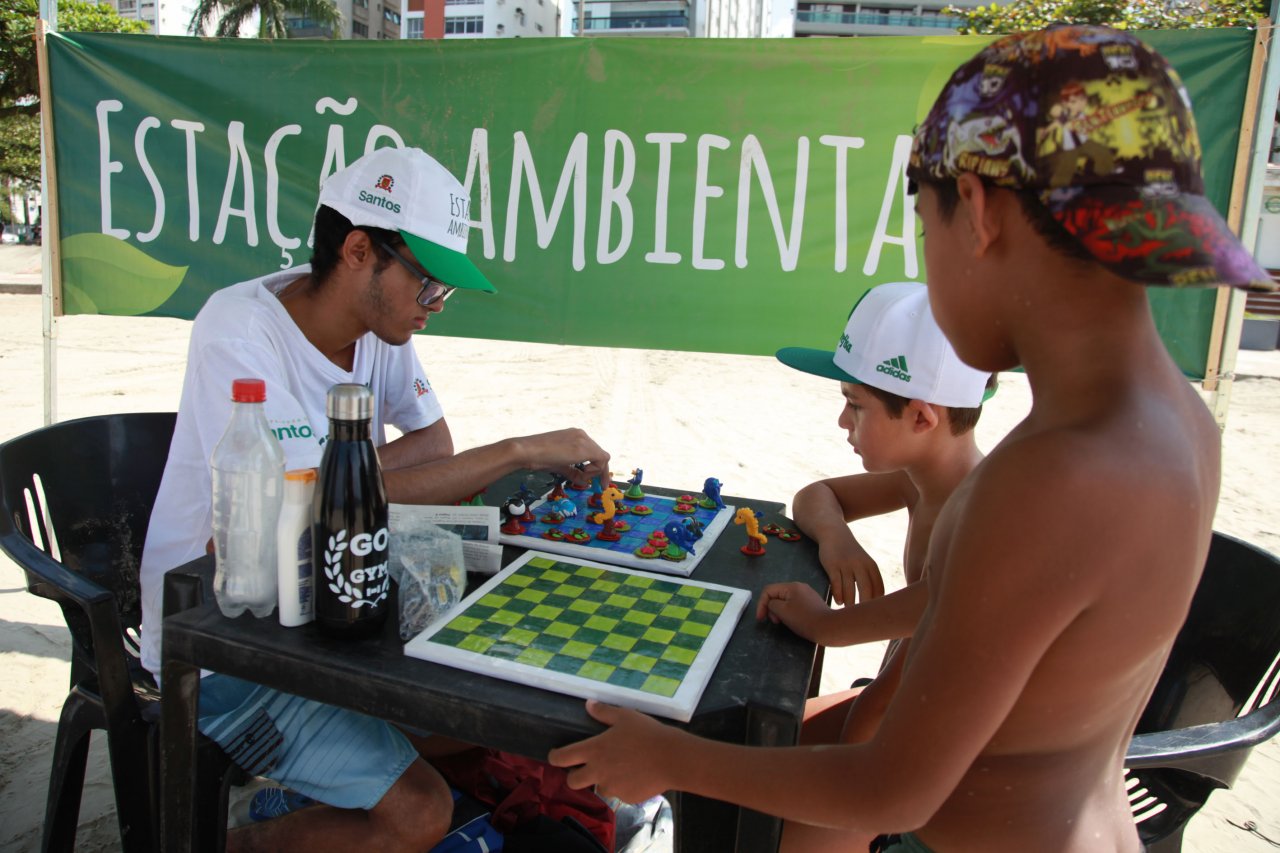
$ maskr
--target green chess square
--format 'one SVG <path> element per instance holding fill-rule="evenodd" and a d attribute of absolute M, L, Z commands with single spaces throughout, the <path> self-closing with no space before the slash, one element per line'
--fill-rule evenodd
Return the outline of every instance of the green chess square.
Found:
<path fill-rule="evenodd" d="M 553 657 L 553 652 L 533 647 L 524 649 L 514 658 L 517 662 L 540 668 L 544 667 Z"/>
<path fill-rule="evenodd" d="M 646 598 L 641 598 L 634 606 L 632 610 L 655 615 L 662 612 L 665 605 L 661 602 Z"/>
<path fill-rule="evenodd" d="M 578 596 L 577 601 L 582 602 L 589 602 L 600 603 L 606 600 L 611 593 L 606 591 L 593 588 L 586 588 Z"/>
<path fill-rule="evenodd" d="M 662 609 L 662 615 L 675 620 L 680 623 L 689 618 L 689 614 L 693 612 L 693 608 L 683 607 L 677 604 L 669 604 Z"/>
<path fill-rule="evenodd" d="M 513 613 L 524 614 L 529 612 L 536 606 L 537 602 L 526 598 L 517 597 L 510 600 L 500 613 Z"/>
<path fill-rule="evenodd" d="M 598 615 L 593 615 L 585 622 L 585 627 L 605 632 L 609 632 L 613 630 L 618 623 L 618 620 L 608 618 Z"/>
<path fill-rule="evenodd" d="M 655 673 L 648 676 L 645 680 L 640 689 L 645 692 L 664 696 L 669 698 L 674 696 L 680 687 L 681 680 L 663 676 Z"/>
<path fill-rule="evenodd" d="M 591 589 L 594 591 L 604 593 L 607 595 L 612 594 L 618 589 L 620 583 L 607 579 L 601 578 L 593 582 Z"/>
<path fill-rule="evenodd" d="M 431 641 L 446 646 L 456 647 L 469 636 L 465 632 L 458 631 L 446 626 L 431 637 Z"/>
<path fill-rule="evenodd" d="M 628 655 L 628 651 L 624 649 L 612 648 L 607 643 L 596 646 L 590 656 L 590 660 L 607 664 L 611 666 L 619 666 Z"/>
<path fill-rule="evenodd" d="M 647 673 L 651 672 L 658 662 L 657 658 L 645 655 L 633 653 L 627 655 L 620 666 L 625 668 Z"/>
<path fill-rule="evenodd" d="M 578 629 L 578 625 L 573 624 L 562 621 L 555 621 L 545 629 L 545 633 L 550 636 L 567 639 L 572 638 Z"/>
<path fill-rule="evenodd" d="M 624 582 L 624 586 L 646 589 L 654 583 L 653 579 L 638 575 L 628 575 Z"/>
<path fill-rule="evenodd" d="M 590 613 L 581 611 L 574 609 L 567 609 L 562 611 L 557 621 L 564 624 L 578 626 L 583 625 L 591 615 Z"/>
<path fill-rule="evenodd" d="M 652 627 L 647 627 L 641 636 L 647 640 L 664 645 L 669 644 L 675 635 L 675 631 Z"/>
<path fill-rule="evenodd" d="M 576 674 L 578 670 L 583 664 L 583 660 L 562 654 L 554 654 L 546 664 L 544 668 L 558 673 L 569 674 Z"/>
<path fill-rule="evenodd" d="M 617 623 L 612 632 L 616 634 L 634 639 L 642 636 L 647 629 L 646 626 L 625 620 Z"/>
<path fill-rule="evenodd" d="M 615 671 L 617 667 L 595 661 L 586 661 L 578 670 L 576 674 L 592 680 L 605 682 L 610 680 L 610 677 Z"/>
<path fill-rule="evenodd" d="M 641 638 L 637 640 L 631 649 L 635 653 L 657 658 L 665 650 L 666 646 L 651 640 Z"/>
<path fill-rule="evenodd" d="M 710 626 L 715 624 L 718 618 L 719 613 L 711 613 L 701 610 L 694 610 L 686 620 L 686 626 L 692 624 L 698 624 L 704 626 Z"/>
<path fill-rule="evenodd" d="M 675 618 L 665 613 L 656 617 L 652 622 L 651 627 L 657 629 L 675 632 L 679 630 L 683 624 L 683 618 Z"/>
<path fill-rule="evenodd" d="M 624 621 L 644 626 L 650 625 L 656 618 L 654 614 L 639 610 L 634 610 L 627 613 L 622 617 Z"/>
<path fill-rule="evenodd" d="M 517 628 L 513 628 L 503 635 L 500 642 L 523 647 L 530 646 L 537 636 L 535 632 Z"/>
<path fill-rule="evenodd" d="M 636 639 L 618 634 L 610 634 L 601 644 L 602 647 L 624 651 L 630 651 L 636 643 Z"/>
<path fill-rule="evenodd" d="M 608 683 L 618 686 L 637 690 L 641 690 L 648 677 L 647 673 L 618 667 L 611 672 L 607 679 Z"/>
<path fill-rule="evenodd" d="M 546 630 L 546 628 L 553 624 L 551 620 L 528 615 L 517 624 L 519 628 L 533 632 L 540 633 Z"/>
<path fill-rule="evenodd" d="M 534 578 L 528 575 L 517 572 L 510 575 L 503 581 L 503 585 L 523 588 L 528 586 L 533 582 Z M 535 559 L 530 561 L 527 565 L 533 566 L 540 561 Z"/>
<path fill-rule="evenodd" d="M 511 626 L 518 624 L 522 618 L 522 613 L 510 610 L 503 610 L 495 613 L 490 617 L 489 621 L 495 623 Z"/>
<path fill-rule="evenodd" d="M 590 659 L 596 647 L 595 645 L 574 639 L 567 642 L 560 650 L 561 655 L 568 656 L 582 660 Z"/>
<path fill-rule="evenodd" d="M 580 590 L 590 586 L 592 582 L 592 578 L 583 575 L 579 572 L 573 572 L 563 581 L 563 585 Z"/>
<path fill-rule="evenodd" d="M 598 610 L 600 606 L 599 602 L 589 600 L 582 598 L 572 602 L 567 610 L 587 614 L 593 614 Z"/>
<path fill-rule="evenodd" d="M 564 582 L 571 576 L 571 572 L 563 570 L 563 568 L 552 568 L 543 572 L 542 579 L 556 584 L 560 584 Z M 558 566 L 562 567 L 565 565 L 559 562 Z"/>
<path fill-rule="evenodd" d="M 562 608 L 549 606 L 544 603 L 539 605 L 531 610 L 529 614 L 531 616 L 552 621 L 556 620 L 560 615 Z"/>
<path fill-rule="evenodd" d="M 682 679 L 689 668 L 687 664 L 683 664 L 664 659 L 660 659 L 655 662 L 650 674 L 663 676 L 677 681 L 677 683 Z"/>
<path fill-rule="evenodd" d="M 555 653 L 561 651 L 564 646 L 568 642 L 568 638 L 560 637 L 547 633 L 539 633 L 532 643 L 532 647 L 551 653 Z"/>
<path fill-rule="evenodd" d="M 516 600 L 530 602 L 534 604 L 540 603 L 546 596 L 546 592 L 531 587 L 523 590 L 515 597 Z"/>
<path fill-rule="evenodd" d="M 575 634 L 575 639 L 579 641 L 597 646 L 603 642 L 609 635 L 608 632 L 584 626 Z"/>
<path fill-rule="evenodd" d="M 711 614 L 715 616 L 722 612 L 726 602 L 703 599 L 695 606 L 695 610 L 699 612 Z"/>
<path fill-rule="evenodd" d="M 561 591 L 567 588 L 562 585 L 557 587 L 555 591 L 549 593 L 542 603 L 545 605 L 562 609 L 569 607 L 576 599 L 576 594 L 570 595 L 566 595 Z"/>
<path fill-rule="evenodd" d="M 688 668 L 698 656 L 698 651 L 702 646 L 696 648 L 690 649 L 681 648 L 680 646 L 668 645 L 662 652 L 660 656 L 663 660 Z"/>
<path fill-rule="evenodd" d="M 600 605 L 595 615 L 616 621 L 620 621 L 626 616 L 629 611 L 625 608 L 606 603 Z"/>

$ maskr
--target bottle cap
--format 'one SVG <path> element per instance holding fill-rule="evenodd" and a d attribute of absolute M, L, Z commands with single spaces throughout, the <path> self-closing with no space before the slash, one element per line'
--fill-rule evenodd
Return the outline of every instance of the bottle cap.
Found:
<path fill-rule="evenodd" d="M 370 419 L 372 415 L 373 400 L 371 390 L 366 385 L 351 383 L 333 385 L 328 391 L 326 403 L 326 415 L 332 419 L 349 421 Z"/>
<path fill-rule="evenodd" d="M 306 468 L 304 469 L 294 469 L 286 471 L 284 475 L 285 480 L 308 483 L 317 481 L 317 469 L 313 468 Z"/>
<path fill-rule="evenodd" d="M 266 398 L 266 388 L 264 380 L 255 378 L 243 378 L 233 380 L 232 397 L 232 402 L 262 403 Z"/>

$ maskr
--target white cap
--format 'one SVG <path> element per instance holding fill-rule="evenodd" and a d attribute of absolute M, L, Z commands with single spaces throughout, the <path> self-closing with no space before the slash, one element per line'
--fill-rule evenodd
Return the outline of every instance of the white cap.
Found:
<path fill-rule="evenodd" d="M 916 281 L 880 285 L 866 292 L 854 307 L 834 351 L 795 347 L 778 350 L 777 359 L 804 372 L 849 382 L 869 385 L 904 398 L 959 408 L 974 408 L 982 404 L 990 375 L 962 363 L 932 317 L 926 286 Z"/>
<path fill-rule="evenodd" d="M 399 232 L 413 255 L 431 276 L 451 286 L 493 292 L 495 288 L 466 256 L 469 227 L 469 197 L 458 180 L 431 156 L 416 148 L 379 148 L 367 154 L 325 180 L 321 187 L 318 203 L 341 213 L 355 226 L 375 227 Z"/>

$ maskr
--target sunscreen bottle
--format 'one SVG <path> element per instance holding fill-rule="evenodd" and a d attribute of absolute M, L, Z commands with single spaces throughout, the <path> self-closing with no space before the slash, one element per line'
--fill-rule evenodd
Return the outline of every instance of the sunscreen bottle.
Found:
<path fill-rule="evenodd" d="M 286 627 L 300 626 L 314 619 L 314 585 L 312 547 L 312 509 L 317 478 L 316 469 L 309 468 L 286 471 L 284 477 L 284 498 L 280 513 L 277 535 L 277 563 L 279 594 L 279 622 Z"/>

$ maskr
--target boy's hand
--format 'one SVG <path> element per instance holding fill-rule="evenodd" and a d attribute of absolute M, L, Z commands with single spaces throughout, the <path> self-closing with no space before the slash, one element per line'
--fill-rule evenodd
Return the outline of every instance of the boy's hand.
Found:
<path fill-rule="evenodd" d="M 592 717 L 610 727 L 603 733 L 567 746 L 551 750 L 547 760 L 554 766 L 571 768 L 567 780 L 570 787 L 577 789 L 593 786 L 600 797 L 615 797 L 627 803 L 638 803 L 672 788 L 669 769 L 672 756 L 679 754 L 676 741 L 686 734 L 635 711 L 588 700 L 585 707 Z"/>
<path fill-rule="evenodd" d="M 767 618 L 774 623 L 782 623 L 798 635 L 812 642 L 823 643 L 824 629 L 834 613 L 822 598 L 808 584 L 797 582 L 768 585 L 762 590 L 757 607 L 756 618 L 761 621 Z"/>
<path fill-rule="evenodd" d="M 839 605 L 850 606 L 857 601 L 865 602 L 884 595 L 884 583 L 877 563 L 860 547 L 850 537 L 849 541 L 837 543 L 819 542 L 819 559 L 828 576 L 832 589 L 833 600 Z"/>

